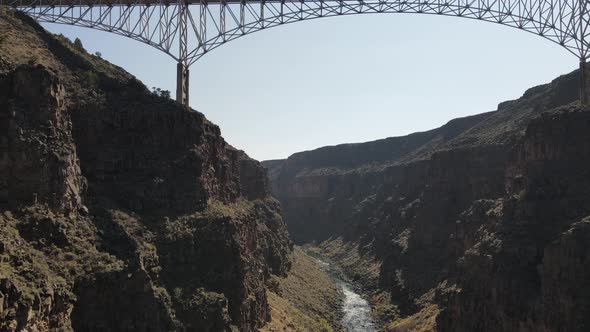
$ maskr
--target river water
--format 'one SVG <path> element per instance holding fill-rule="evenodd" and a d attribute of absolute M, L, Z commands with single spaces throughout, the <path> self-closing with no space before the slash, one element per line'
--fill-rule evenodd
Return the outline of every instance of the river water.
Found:
<path fill-rule="evenodd" d="M 324 271 L 331 277 L 335 284 L 339 286 L 343 294 L 343 300 L 342 309 L 343 315 L 341 323 L 344 328 L 349 332 L 376 332 L 377 330 L 371 318 L 371 308 L 367 300 L 363 298 L 360 294 L 356 292 L 353 286 L 344 276 L 341 271 L 324 258 L 310 253 L 318 262 Z"/>

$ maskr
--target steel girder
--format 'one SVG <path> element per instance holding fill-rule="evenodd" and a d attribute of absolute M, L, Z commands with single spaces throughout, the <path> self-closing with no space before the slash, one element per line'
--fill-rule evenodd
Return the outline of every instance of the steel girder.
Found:
<path fill-rule="evenodd" d="M 41 22 L 69 24 L 111 32 L 143 42 L 166 53 L 176 60 L 189 66 L 208 52 L 236 38 L 261 30 L 284 24 L 319 18 L 346 15 L 376 13 L 412 13 L 451 16 L 480 20 L 509 26 L 538 35 L 558 44 L 581 59 L 587 59 L 589 46 L 590 0 L 412 0 L 408 1 L 392 0 L 365 1 L 361 0 L 274 1 L 208 2 L 203 0 L 199 2 L 143 0 L 125 1 L 82 0 L 78 1 L 58 0 L 0 0 L 0 4 L 15 7 Z"/>
<path fill-rule="evenodd" d="M 452 16 L 480 20 L 509 26 L 538 35 L 561 46 L 584 62 L 589 54 L 590 0 L 367 0 L 251 0 L 174 0 L 170 1 L 152 0 L 0 0 L 0 5 L 9 6 L 25 13 L 40 22 L 68 24 L 110 32 L 143 42 L 164 52 L 176 60 L 186 71 L 186 101 L 188 105 L 188 68 L 208 52 L 230 41 L 254 32 L 284 24 L 325 17 L 375 13 L 409 13 Z"/>

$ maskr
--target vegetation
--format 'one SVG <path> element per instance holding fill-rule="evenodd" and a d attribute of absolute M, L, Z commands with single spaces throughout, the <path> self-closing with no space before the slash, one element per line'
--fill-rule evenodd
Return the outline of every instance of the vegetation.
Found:
<path fill-rule="evenodd" d="M 347 276 L 367 289 L 378 289 L 379 277 L 379 273 L 381 266 L 380 262 L 368 254 L 364 254 L 362 250 L 359 250 L 358 244 L 353 244 L 345 241 L 341 238 L 334 238 L 320 244 L 319 248 L 310 248 L 310 250 L 317 251 L 321 254 L 328 257 L 339 266 L 342 270 L 347 271 Z M 399 318 L 399 309 L 391 302 L 391 298 L 387 292 L 374 292 L 370 294 L 366 294 L 370 297 L 370 302 L 372 309 L 372 315 L 375 320 L 379 322 L 389 322 Z"/>
<path fill-rule="evenodd" d="M 215 200 L 209 200 L 206 209 L 202 211 L 188 215 L 182 216 L 172 221 L 168 217 L 164 217 L 164 237 L 170 241 L 175 241 L 180 239 L 193 237 L 196 231 L 210 225 L 228 218 L 245 218 L 248 214 L 252 212 L 253 202 L 245 200 L 239 200 L 233 203 L 225 203 Z"/>
<path fill-rule="evenodd" d="M 86 274 L 99 273 L 122 270 L 123 264 L 117 258 L 107 253 L 98 251 L 88 240 L 93 232 L 93 227 L 87 218 L 71 219 L 54 213 L 45 205 L 40 204 L 25 208 L 13 214 L 8 211 L 0 212 L 0 250 L 6 260 L 0 264 L 0 276 L 17 287 L 21 303 L 33 307 L 35 302 L 44 296 L 48 289 L 64 299 L 70 297 L 71 293 L 64 290 L 78 278 Z M 18 243 L 18 246 L 5 246 L 6 243 Z"/>
<path fill-rule="evenodd" d="M 319 324 L 319 331 L 322 332 L 333 332 L 334 330 L 330 325 L 325 319 L 320 319 Z"/>
<path fill-rule="evenodd" d="M 339 323 L 341 317 L 338 309 L 341 303 L 341 294 L 328 275 L 323 271 L 315 260 L 299 248 L 295 248 L 292 257 L 292 267 L 287 278 L 273 276 L 270 283 L 268 294 L 268 298 L 271 309 L 272 321 L 260 331 L 320 331 L 324 332 L 341 331 Z"/>
<path fill-rule="evenodd" d="M 14 13 L 14 10 L 6 6 L 0 6 L 0 15 L 6 16 L 7 15 L 11 15 L 11 17 Z"/>
<path fill-rule="evenodd" d="M 397 319 L 392 321 L 385 326 L 385 331 L 390 332 L 407 332 L 411 331 L 418 332 L 422 332 L 437 331 L 436 318 L 440 311 L 437 305 L 430 305 L 425 307 L 420 311 L 413 315 L 403 319 Z"/>
<path fill-rule="evenodd" d="M 73 44 L 75 48 L 81 51 L 85 50 L 81 41 L 79 38 L 77 38 L 75 39 Z"/>
<path fill-rule="evenodd" d="M 96 71 L 90 70 L 83 72 L 81 75 L 82 82 L 88 87 L 92 89 L 97 89 L 100 81 L 100 78 Z"/>
<path fill-rule="evenodd" d="M 152 93 L 157 96 L 162 98 L 169 99 L 171 98 L 171 92 L 168 90 L 164 90 L 160 88 L 154 87 L 152 87 Z"/>

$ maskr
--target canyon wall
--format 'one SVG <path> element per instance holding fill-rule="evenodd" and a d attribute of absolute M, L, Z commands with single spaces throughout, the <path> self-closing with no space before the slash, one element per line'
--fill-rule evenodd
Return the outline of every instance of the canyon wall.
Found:
<path fill-rule="evenodd" d="M 285 160 L 265 163 L 271 177 L 273 194 L 281 201 L 290 233 L 295 241 L 301 243 L 313 242 L 347 271 L 352 279 L 363 285 L 374 306 L 374 316 L 389 331 L 583 331 L 587 329 L 586 299 L 590 296 L 586 288 L 588 252 L 585 242 L 590 204 L 588 192 L 590 161 L 587 157 L 589 152 L 590 110 L 577 106 L 577 72 L 557 78 L 549 84 L 529 89 L 520 99 L 500 104 L 496 111 L 451 121 L 442 127 L 426 132 L 365 143 L 334 146 L 295 154 Z"/>
<path fill-rule="evenodd" d="M 221 136 L 219 128 L 196 111 L 188 111 L 173 101 L 150 93 L 143 84 L 121 69 L 77 47 L 64 37 L 51 35 L 27 17 L 5 10 L 0 15 L 0 91 L 0 143 L 3 147 L 0 166 L 0 331 L 46 331 L 51 330 L 116 331 L 255 331 L 271 319 L 266 296 L 266 283 L 272 275 L 285 275 L 291 266 L 288 257 L 292 249 L 282 218 L 279 203 L 271 197 L 263 168 L 243 152 L 228 145 Z"/>

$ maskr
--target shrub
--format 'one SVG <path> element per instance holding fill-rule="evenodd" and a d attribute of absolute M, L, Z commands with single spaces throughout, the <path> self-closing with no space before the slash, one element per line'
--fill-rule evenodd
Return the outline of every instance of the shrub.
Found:
<path fill-rule="evenodd" d="M 335 331 L 333 329 L 328 322 L 324 319 L 320 319 L 320 320 L 318 323 L 319 327 L 319 331 L 322 332 L 331 332 Z"/>
<path fill-rule="evenodd" d="M 171 92 L 168 90 L 162 90 L 161 88 L 153 87 L 152 88 L 152 93 L 157 96 L 166 99 L 170 99 L 171 97 Z"/>
<path fill-rule="evenodd" d="M 74 41 L 74 47 L 79 50 L 84 50 L 83 44 L 82 43 L 80 39 L 78 38 L 77 37 Z"/>
<path fill-rule="evenodd" d="M 67 46 L 68 45 L 73 45 L 72 41 L 67 37 L 64 35 L 60 33 L 61 34 L 54 35 L 55 38 L 63 44 Z"/>
<path fill-rule="evenodd" d="M 100 81 L 100 78 L 96 72 L 89 70 L 90 71 L 86 71 L 81 74 L 81 77 L 83 84 L 90 88 L 94 89 L 97 88 Z"/>
<path fill-rule="evenodd" d="M 169 99 L 171 98 L 171 94 L 169 90 L 162 90 L 162 91 L 160 95 L 160 96 L 164 98 Z"/>

